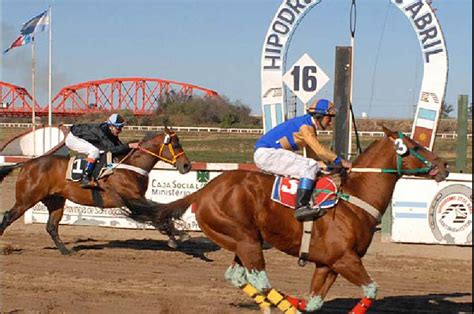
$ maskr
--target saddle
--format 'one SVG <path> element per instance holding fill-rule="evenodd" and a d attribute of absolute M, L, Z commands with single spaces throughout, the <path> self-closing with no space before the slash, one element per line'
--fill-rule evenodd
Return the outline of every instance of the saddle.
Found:
<path fill-rule="evenodd" d="M 339 201 L 338 193 L 340 185 L 340 180 L 336 180 L 340 177 L 323 176 L 316 181 L 310 203 L 313 208 L 319 207 L 325 209 L 334 207 Z M 295 209 L 296 205 L 296 191 L 300 180 L 292 178 L 279 176 L 276 175 L 272 190 L 272 200 L 290 208 Z"/>
<path fill-rule="evenodd" d="M 66 179 L 75 182 L 77 182 L 81 180 L 84 170 L 87 165 L 87 159 L 76 156 L 72 156 L 69 160 L 67 169 L 66 174 Z M 97 180 L 106 176 L 111 175 L 113 171 L 110 166 L 112 163 L 112 154 L 109 152 L 105 152 L 107 153 L 101 155 L 94 169 L 92 176 Z"/>

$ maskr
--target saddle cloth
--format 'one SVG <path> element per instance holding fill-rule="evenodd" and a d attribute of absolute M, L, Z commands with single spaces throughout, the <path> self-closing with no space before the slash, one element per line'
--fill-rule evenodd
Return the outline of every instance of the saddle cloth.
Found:
<path fill-rule="evenodd" d="M 336 205 L 339 199 L 337 195 L 338 188 L 333 179 L 329 176 L 327 176 L 317 179 L 311 200 L 312 207 L 330 208 Z M 288 207 L 295 209 L 296 203 L 296 194 L 299 181 L 300 180 L 287 177 L 276 176 L 275 179 L 272 190 L 272 200 Z"/>
<path fill-rule="evenodd" d="M 67 169 L 66 174 L 66 179 L 72 181 L 76 182 L 81 180 L 83 172 L 87 165 L 87 161 L 85 158 L 81 158 L 77 156 L 72 156 L 69 160 Z M 111 174 L 111 170 L 107 168 L 107 164 L 111 164 L 112 160 L 112 156 L 108 151 L 106 154 L 102 155 L 100 159 L 97 163 L 94 169 L 93 173 L 93 177 L 96 179 L 101 176 L 102 173 L 105 173 Z M 107 173 L 105 170 L 109 170 Z"/>

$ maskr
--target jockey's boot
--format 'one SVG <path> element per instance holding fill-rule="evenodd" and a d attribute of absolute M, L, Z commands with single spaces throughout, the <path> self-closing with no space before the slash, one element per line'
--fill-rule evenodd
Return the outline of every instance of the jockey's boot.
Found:
<path fill-rule="evenodd" d="M 311 207 L 310 202 L 314 187 L 314 181 L 303 177 L 300 181 L 297 191 L 296 198 L 296 209 L 294 213 L 295 218 L 300 221 L 307 221 L 314 220 L 318 218 L 324 214 L 321 208 L 317 207 Z"/>
<path fill-rule="evenodd" d="M 93 180 L 92 176 L 95 165 L 95 162 L 88 161 L 86 168 L 84 170 L 80 184 L 81 188 L 87 189 L 91 189 L 97 187 L 97 183 Z"/>

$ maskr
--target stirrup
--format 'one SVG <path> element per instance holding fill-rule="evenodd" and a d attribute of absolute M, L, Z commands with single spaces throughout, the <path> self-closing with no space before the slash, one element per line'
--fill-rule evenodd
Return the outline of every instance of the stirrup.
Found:
<path fill-rule="evenodd" d="M 309 207 L 309 205 L 298 208 L 294 212 L 294 217 L 299 221 L 306 221 L 315 220 L 324 215 L 325 211 L 325 210 L 319 207 Z"/>
<path fill-rule="evenodd" d="M 98 186 L 96 181 L 92 179 L 87 178 L 86 177 L 84 181 L 83 179 L 80 183 L 80 187 L 84 189 L 92 189 Z"/>

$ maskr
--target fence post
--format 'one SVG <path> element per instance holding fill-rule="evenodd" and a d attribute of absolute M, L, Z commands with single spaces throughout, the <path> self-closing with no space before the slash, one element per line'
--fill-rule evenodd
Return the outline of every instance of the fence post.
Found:
<path fill-rule="evenodd" d="M 457 132 L 456 159 L 456 171 L 461 173 L 466 170 L 467 162 L 467 126 L 468 106 L 467 108 L 468 100 L 468 95 L 458 95 L 458 109 Z"/>

